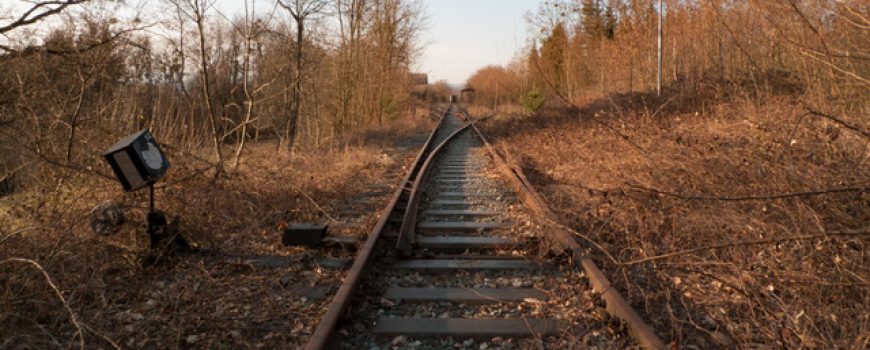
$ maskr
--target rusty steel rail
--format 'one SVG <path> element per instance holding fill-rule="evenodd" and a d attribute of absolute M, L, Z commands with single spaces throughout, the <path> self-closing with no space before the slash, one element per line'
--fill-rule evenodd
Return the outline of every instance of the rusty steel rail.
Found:
<path fill-rule="evenodd" d="M 604 274 L 584 251 L 582 247 L 577 241 L 573 234 L 562 228 L 554 230 L 554 234 L 545 236 L 550 240 L 570 254 L 574 262 L 582 268 L 589 279 L 594 290 L 601 294 L 601 298 L 605 301 L 606 311 L 611 315 L 625 322 L 628 326 L 629 332 L 641 346 L 651 349 L 666 349 L 665 344 L 654 331 L 639 315 L 622 295 L 611 284 Z M 519 167 L 511 164 L 489 143 L 476 125 L 474 119 L 465 111 L 460 109 L 469 123 L 470 127 L 483 143 L 488 153 L 495 163 L 498 169 L 516 191 L 522 202 L 537 215 L 558 224 L 558 219 L 525 176 Z"/>
<path fill-rule="evenodd" d="M 399 253 L 404 255 L 409 256 L 415 242 L 414 233 L 416 228 L 417 220 L 417 213 L 420 200 L 421 187 L 429 172 L 434 161 L 450 140 L 459 134 L 467 130 L 470 124 L 466 124 L 449 135 L 430 153 L 421 167 L 413 183 L 399 234 L 396 247 Z"/>
<path fill-rule="evenodd" d="M 364 244 L 354 259 L 354 263 L 348 271 L 343 282 L 311 337 L 303 349 L 310 350 L 321 350 L 327 348 L 338 323 L 348 306 L 353 295 L 372 259 L 375 246 L 389 222 L 390 214 L 397 208 L 400 201 L 410 189 L 407 185 L 416 178 L 423 161 L 428 155 L 434 139 L 445 123 L 446 117 L 450 112 L 450 107 L 443 113 L 439 123 L 429 136 L 427 140 L 415 159 L 410 169 L 392 196 L 386 207 L 382 210 L 380 218 L 368 236 Z"/>

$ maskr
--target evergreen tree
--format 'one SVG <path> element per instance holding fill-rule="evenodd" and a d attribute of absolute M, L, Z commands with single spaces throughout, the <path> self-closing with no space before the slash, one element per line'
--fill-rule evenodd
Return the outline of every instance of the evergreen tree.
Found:
<path fill-rule="evenodd" d="M 548 88 L 554 92 L 559 93 L 563 93 L 566 86 L 565 65 L 565 55 L 568 45 L 568 36 L 565 27 L 563 23 L 558 23 L 553 29 L 549 37 L 544 40 L 541 47 L 541 53 L 540 62 L 541 70 L 548 83 Z"/>
<path fill-rule="evenodd" d="M 615 35 L 617 24 L 617 19 L 613 10 L 612 6 L 608 4 L 605 9 L 603 21 L 603 33 L 605 37 L 611 40 L 615 39 Z"/>
<path fill-rule="evenodd" d="M 533 41 L 531 45 L 530 51 L 527 60 L 528 83 L 529 84 L 528 88 L 531 89 L 539 88 L 542 84 L 540 84 L 539 77 L 543 68 L 541 67 L 539 51 L 537 46 L 537 42 Z"/>
<path fill-rule="evenodd" d="M 582 19 L 582 27 L 585 34 L 593 39 L 597 39 L 602 38 L 605 34 L 605 23 L 602 15 L 602 11 L 598 0 L 584 0 L 581 11 Z"/>

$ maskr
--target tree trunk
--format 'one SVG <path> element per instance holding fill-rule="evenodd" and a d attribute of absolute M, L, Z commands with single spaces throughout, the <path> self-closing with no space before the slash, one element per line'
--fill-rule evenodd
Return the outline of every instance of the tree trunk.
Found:
<path fill-rule="evenodd" d="M 244 149 L 247 137 L 247 128 L 249 123 L 250 123 L 255 102 L 250 90 L 249 82 L 249 78 L 251 50 L 251 42 L 250 23 L 246 14 L 246 20 L 245 24 L 246 28 L 245 33 L 245 49 L 243 59 L 242 86 L 245 97 L 245 118 L 240 130 L 240 140 L 235 155 L 233 163 L 233 169 L 237 171 L 239 166 L 242 153 Z"/>
<path fill-rule="evenodd" d="M 304 17 L 298 17 L 294 17 L 297 25 L 297 35 L 296 50 L 295 65 L 296 69 L 295 76 L 295 80 L 293 91 L 293 98 L 289 123 L 289 132 L 287 144 L 288 150 L 293 151 L 295 141 L 297 137 L 300 106 L 301 102 L 302 66 L 302 43 L 304 31 Z"/>
<path fill-rule="evenodd" d="M 221 138 L 217 126 L 217 119 L 214 113 L 210 98 L 210 88 L 207 57 L 205 44 L 204 25 L 204 16 L 201 9 L 197 9 L 196 20 L 198 30 L 201 65 L 201 73 L 203 100 L 207 109 L 212 137 L 212 141 L 216 158 L 216 176 L 219 176 L 223 171 L 223 154 L 221 148 Z"/>

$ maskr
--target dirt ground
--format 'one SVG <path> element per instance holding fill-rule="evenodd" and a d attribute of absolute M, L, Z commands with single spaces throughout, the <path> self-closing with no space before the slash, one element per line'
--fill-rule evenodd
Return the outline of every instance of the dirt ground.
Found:
<path fill-rule="evenodd" d="M 220 180 L 198 172 L 200 166 L 192 156 L 169 153 L 174 166 L 163 183 L 171 185 L 157 192 L 157 206 L 179 221 L 179 227 L 189 241 L 202 251 L 172 257 L 162 256 L 154 262 L 145 261 L 147 240 L 144 230 L 146 192 L 124 195 L 116 183 L 73 174 L 50 188 L 36 188 L 1 198 L 0 272 L 0 349 L 23 349 L 88 348 L 176 349 L 181 348 L 297 348 L 307 340 L 343 277 L 344 269 L 355 252 L 353 244 L 336 244 L 317 248 L 285 247 L 280 243 L 281 231 L 291 223 L 329 223 L 330 234 L 364 240 L 434 123 L 424 123 L 412 128 L 374 132 L 359 136 L 352 144 L 327 150 L 276 153 L 276 145 L 270 142 L 251 145 L 239 170 Z M 106 200 L 124 204 L 127 221 L 118 233 L 103 237 L 91 232 L 87 221 L 90 209 Z"/>
<path fill-rule="evenodd" d="M 645 93 L 602 98 L 578 108 L 548 107 L 531 116 L 500 114 L 483 122 L 484 131 L 495 145 L 510 153 L 561 219 L 583 235 L 580 239 L 611 280 L 662 338 L 676 347 L 693 349 L 778 347 L 795 348 L 866 348 L 870 342 L 870 257 L 868 250 L 870 214 L 870 144 L 865 134 L 818 115 L 807 114 L 798 96 L 772 96 L 760 102 L 729 96 L 714 99 L 672 94 L 659 98 Z M 852 118 L 845 121 L 865 132 L 870 129 L 870 119 Z"/>

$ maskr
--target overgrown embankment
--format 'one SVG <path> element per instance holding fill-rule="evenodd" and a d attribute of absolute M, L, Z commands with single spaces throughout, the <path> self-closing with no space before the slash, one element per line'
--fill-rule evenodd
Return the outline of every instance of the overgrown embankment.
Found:
<path fill-rule="evenodd" d="M 865 118 L 810 114 L 795 93 L 746 99 L 735 94 L 708 95 L 668 93 L 661 99 L 649 94 L 614 95 L 577 108 L 548 107 L 529 117 L 496 117 L 484 122 L 485 131 L 498 146 L 510 151 L 548 203 L 564 221 L 586 237 L 581 240 L 615 284 L 664 338 L 678 346 L 693 345 L 699 348 L 750 348 L 762 346 L 829 348 L 863 348 L 870 342 L 867 308 L 870 297 L 870 255 L 868 249 L 870 214 L 870 122 Z M 604 249 L 594 248 L 589 239 Z"/>
<path fill-rule="evenodd" d="M 428 133 L 431 123 L 358 135 L 362 142 L 329 150 L 313 150 L 277 153 L 274 141 L 253 144 L 239 169 L 215 180 L 209 166 L 192 155 L 170 152 L 173 167 L 157 193 L 157 208 L 180 218 L 181 231 L 201 252 L 159 258 L 156 263 L 146 261 L 148 242 L 144 230 L 146 193 L 123 194 L 118 183 L 84 172 L 50 166 L 53 176 L 35 176 L 9 196 L 0 199 L 0 348 L 24 349 L 78 348 L 81 341 L 85 348 L 294 348 L 305 343 L 344 276 L 340 264 L 355 253 L 353 247 L 287 248 L 280 244 L 280 232 L 287 224 L 305 222 L 328 223 L 332 234 L 364 238 L 377 220 L 378 213 Z M 106 200 L 124 205 L 128 220 L 117 233 L 102 237 L 91 232 L 88 223 L 90 209 Z"/>

